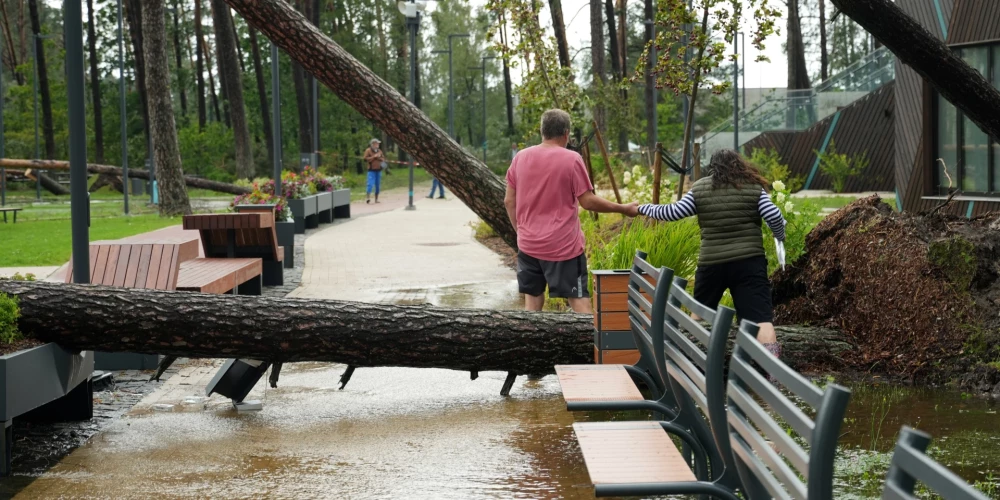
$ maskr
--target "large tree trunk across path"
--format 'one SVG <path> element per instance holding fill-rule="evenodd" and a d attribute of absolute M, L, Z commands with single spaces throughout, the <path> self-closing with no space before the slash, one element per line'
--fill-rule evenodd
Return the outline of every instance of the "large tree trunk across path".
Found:
<path fill-rule="evenodd" d="M 589 315 L 390 305 L 351 302 L 204 294 L 0 279 L 0 292 L 17 296 L 22 314 L 18 325 L 21 331 L 37 340 L 57 343 L 69 349 L 144 353 L 203 358 L 234 357 L 283 362 L 310 361 L 340 362 L 356 367 L 399 366 L 477 371 L 506 371 L 521 374 L 550 373 L 556 364 L 593 364 L 593 321 Z M 852 348 L 837 332 L 817 328 L 778 327 L 786 362 L 799 369 L 837 369 L 843 352 Z"/>
<path fill-rule="evenodd" d="M 0 162 L 0 167 L 20 169 L 49 170 L 70 170 L 69 163 L 64 161 L 50 160 L 23 160 L 2 158 Z M 188 187 L 209 190 L 236 195 L 246 194 L 252 191 L 248 188 L 191 176 L 184 176 L 184 182 Z M 92 174 L 101 174 L 119 177 L 123 175 L 121 168 L 114 166 L 95 164 L 88 164 L 88 172 Z M 132 178 L 150 180 L 149 170 L 131 168 L 128 175 Z M 69 194 L 68 190 L 61 194 Z M 58 187 L 63 188 L 59 184 L 55 183 Z"/>
<path fill-rule="evenodd" d="M 986 133 L 1000 138 L 1000 90 L 995 89 L 981 74 L 966 63 L 948 46 L 930 33 L 916 21 L 908 16 L 890 0 L 831 0 L 836 7 L 872 34 L 895 54 L 901 61 L 915 70 L 943 96 L 957 107 Z"/>
<path fill-rule="evenodd" d="M 509 244 L 516 249 L 516 234 L 507 216 L 503 202 L 505 184 L 473 155 L 457 144 L 428 117 L 391 86 L 325 35 L 289 4 L 279 0 L 225 0 L 251 25 L 263 33 L 342 99 L 391 137 L 406 151 L 413 156 L 434 176 L 439 179 Z"/>

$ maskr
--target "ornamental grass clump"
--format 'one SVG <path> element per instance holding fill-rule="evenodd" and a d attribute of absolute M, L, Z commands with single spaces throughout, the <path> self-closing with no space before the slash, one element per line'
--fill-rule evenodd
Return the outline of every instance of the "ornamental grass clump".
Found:
<path fill-rule="evenodd" d="M 18 328 L 18 320 L 20 313 L 18 301 L 18 297 L 0 293 L 0 345 L 7 345 L 14 344 L 20 341 L 24 338 Z"/>

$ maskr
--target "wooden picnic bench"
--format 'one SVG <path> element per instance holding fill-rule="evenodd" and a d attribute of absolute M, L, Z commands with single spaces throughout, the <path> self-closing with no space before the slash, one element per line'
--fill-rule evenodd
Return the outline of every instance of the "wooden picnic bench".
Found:
<path fill-rule="evenodd" d="M 666 434 L 668 422 L 632 422 L 578 423 L 573 425 L 597 496 L 619 496 L 697 494 L 736 500 L 738 492 L 750 500 L 780 498 L 832 500 L 833 467 L 839 433 L 850 394 L 849 390 L 831 383 L 822 390 L 770 354 L 756 339 L 757 325 L 745 321 L 740 325 L 726 380 L 726 348 L 735 311 L 724 306 L 713 312 L 695 301 L 677 281 L 671 289 L 665 310 L 664 347 L 656 351 L 657 364 L 677 403 L 678 422 L 688 427 L 703 449 L 705 463 L 698 456 L 701 451 L 694 447 L 694 463 L 690 465 Z M 810 407 L 816 418 L 809 418 L 778 386 Z M 691 318 L 684 308 L 706 319 L 713 317 L 710 331 Z M 790 429 L 786 431 L 764 407 L 771 409 Z M 807 451 L 799 441 L 809 444 Z"/>
<path fill-rule="evenodd" d="M 7 213 L 10 212 L 13 214 L 13 223 L 16 224 L 17 216 L 18 212 L 23 210 L 22 208 L 10 207 L 0 207 L 0 212 L 2 212 L 3 216 L 4 223 L 7 223 Z"/>
<path fill-rule="evenodd" d="M 191 260 L 181 263 L 176 287 L 177 291 L 190 291 L 203 293 L 220 294 L 232 293 L 242 295 L 261 295 L 261 285 L 262 263 L 261 259 L 239 258 L 229 259 L 203 258 Z"/>
<path fill-rule="evenodd" d="M 283 284 L 283 267 L 284 251 L 277 241 L 273 212 L 258 212 L 254 213 L 186 215 L 183 219 L 184 230 L 199 230 L 204 255 L 208 258 L 258 258 L 262 260 L 262 278 L 264 286 L 279 286 Z"/>

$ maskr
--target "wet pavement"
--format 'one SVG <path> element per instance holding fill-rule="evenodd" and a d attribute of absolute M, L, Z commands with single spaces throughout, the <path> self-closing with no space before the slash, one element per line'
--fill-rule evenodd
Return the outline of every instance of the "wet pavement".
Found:
<path fill-rule="evenodd" d="M 519 380 L 509 399 L 499 395 L 504 373 L 482 373 L 475 382 L 464 372 L 397 368 L 359 369 L 343 392 L 336 389 L 343 366 L 318 363 L 287 364 L 276 390 L 259 385 L 251 396 L 262 401 L 265 409 L 256 413 L 237 413 L 227 401 L 214 399 L 203 405 L 179 405 L 171 412 L 143 411 L 116 421 L 43 475 L 23 485 L 15 498 L 58 497 L 89 498 L 463 498 L 592 498 L 590 486 L 572 435 L 573 418 L 564 408 L 554 376 L 535 381 Z"/>

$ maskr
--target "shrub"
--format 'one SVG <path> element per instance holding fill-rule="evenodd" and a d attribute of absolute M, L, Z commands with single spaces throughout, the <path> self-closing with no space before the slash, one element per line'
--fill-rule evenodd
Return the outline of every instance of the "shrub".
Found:
<path fill-rule="evenodd" d="M 588 262 L 592 269 L 630 269 L 636 251 L 641 250 L 647 253 L 647 259 L 653 266 L 665 266 L 674 270 L 676 276 L 690 278 L 694 277 L 700 246 L 700 230 L 694 218 L 668 223 L 654 221 L 643 218 L 630 220 L 617 229 L 613 226 L 601 226 L 601 220 L 608 221 L 603 218 L 596 222 L 585 214 L 584 230 L 587 237 Z"/>
<path fill-rule="evenodd" d="M 0 293 L 0 344 L 13 344 L 23 339 L 17 325 L 20 314 L 17 296 L 10 296 L 4 293 Z"/>
<path fill-rule="evenodd" d="M 625 171 L 623 175 L 623 180 L 620 192 L 623 203 L 637 202 L 641 204 L 651 203 L 654 186 L 652 175 L 643 167 L 639 165 L 635 165 L 630 171 Z M 661 175 L 661 200 L 671 200 L 671 182 L 665 175 Z"/>
<path fill-rule="evenodd" d="M 344 187 L 344 178 L 340 176 L 332 176 L 328 177 L 320 173 L 311 167 L 306 167 L 302 172 L 300 176 L 301 180 L 313 186 L 316 192 L 330 192 Z"/>
<path fill-rule="evenodd" d="M 10 279 L 16 281 L 36 281 L 36 276 L 32 273 L 27 273 L 23 275 L 19 273 L 15 273 Z"/>
<path fill-rule="evenodd" d="M 820 170 L 825 174 L 831 177 L 834 192 L 839 193 L 843 193 L 847 179 L 859 174 L 867 168 L 869 164 L 866 153 L 861 153 L 850 157 L 846 154 L 836 153 L 835 142 L 831 140 L 827 151 L 824 153 L 815 152 L 820 161 Z"/>
<path fill-rule="evenodd" d="M 237 205 L 275 205 L 275 220 L 281 222 L 293 220 L 291 212 L 288 207 L 287 202 L 284 198 L 265 193 L 255 188 L 251 193 L 240 195 L 234 198 L 230 205 L 229 210 L 234 212 Z"/>
<path fill-rule="evenodd" d="M 818 207 L 805 199 L 799 198 L 793 201 L 790 196 L 790 191 L 781 180 L 775 180 L 772 185 L 771 200 L 779 208 L 786 219 L 785 234 L 786 265 L 792 264 L 805 253 L 806 237 L 820 220 Z M 764 227 L 764 243 L 765 251 L 768 261 L 769 275 L 779 268 L 773 234 L 765 222 Z"/>
<path fill-rule="evenodd" d="M 791 177 L 789 167 L 781 162 L 781 158 L 776 150 L 769 148 L 758 148 L 753 150 L 751 155 L 749 161 L 758 168 L 761 173 L 768 181 L 773 182 L 778 181 L 787 182 L 787 187 L 789 192 L 795 192 L 801 189 L 804 184 L 804 180 L 801 176 Z"/>

